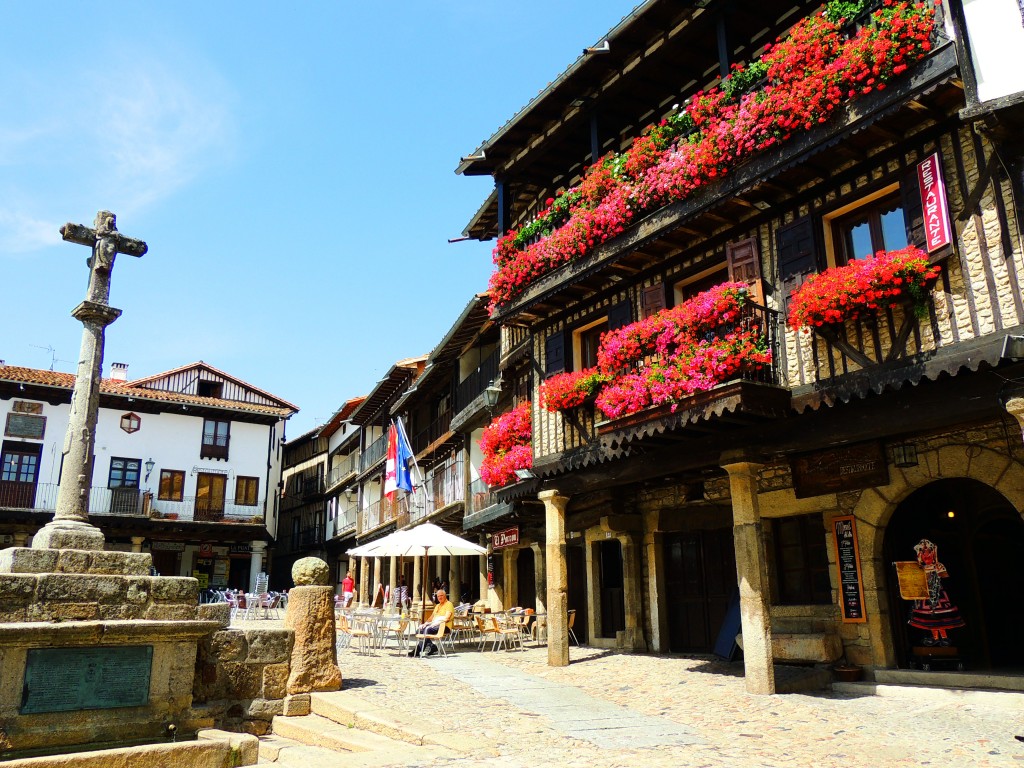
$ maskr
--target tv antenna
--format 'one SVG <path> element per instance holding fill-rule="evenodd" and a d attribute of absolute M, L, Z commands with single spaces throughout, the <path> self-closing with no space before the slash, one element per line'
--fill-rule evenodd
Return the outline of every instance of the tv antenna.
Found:
<path fill-rule="evenodd" d="M 57 351 L 50 345 L 43 346 L 41 345 L 30 344 L 30 346 L 48 351 L 51 357 L 51 363 L 49 368 L 50 372 L 54 371 L 55 363 L 58 362 L 72 363 L 76 361 L 73 361 L 56 358 Z"/>

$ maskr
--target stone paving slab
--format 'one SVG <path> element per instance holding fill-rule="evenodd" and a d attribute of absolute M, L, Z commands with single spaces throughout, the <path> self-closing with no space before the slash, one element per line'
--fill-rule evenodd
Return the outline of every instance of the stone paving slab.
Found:
<path fill-rule="evenodd" d="M 503 699 L 518 707 L 547 717 L 557 730 L 568 736 L 585 740 L 599 747 L 607 748 L 648 743 L 661 746 L 693 744 L 703 742 L 691 729 L 657 718 L 642 715 L 624 707 L 597 700 L 572 686 L 547 681 L 522 671 L 511 673 L 499 663 L 482 654 L 468 655 L 448 658 L 447 674 L 486 695 Z"/>

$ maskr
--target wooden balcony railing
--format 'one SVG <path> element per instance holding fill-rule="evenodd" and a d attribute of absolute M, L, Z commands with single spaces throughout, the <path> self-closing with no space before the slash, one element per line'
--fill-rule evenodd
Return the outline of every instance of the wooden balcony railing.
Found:
<path fill-rule="evenodd" d="M 416 491 L 410 499 L 409 512 L 410 522 L 414 522 L 425 518 L 446 507 L 465 500 L 465 489 L 463 467 L 463 461 L 457 461 L 436 470 L 426 479 L 424 492 Z"/>
<path fill-rule="evenodd" d="M 425 429 L 418 432 L 412 439 L 412 449 L 415 454 L 419 454 L 450 431 L 453 411 L 449 410 L 444 412 Z"/>
<path fill-rule="evenodd" d="M 344 480 L 359 471 L 360 464 L 359 460 L 361 455 L 357 452 L 354 452 L 342 458 L 328 471 L 325 491 L 329 491 L 333 489 Z"/>

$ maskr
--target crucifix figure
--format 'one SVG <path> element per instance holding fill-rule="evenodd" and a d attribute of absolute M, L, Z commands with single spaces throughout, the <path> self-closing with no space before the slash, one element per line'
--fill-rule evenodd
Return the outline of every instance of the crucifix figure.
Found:
<path fill-rule="evenodd" d="M 119 252 L 140 258 L 149 249 L 145 242 L 124 236 L 116 230 L 116 217 L 108 211 L 99 211 L 93 228 L 70 223 L 60 228 L 63 240 L 90 247 L 93 253 L 87 263 L 90 273 L 86 299 L 72 311 L 72 316 L 82 322 L 84 327 L 67 431 L 64 443 L 62 470 L 54 518 L 33 537 L 32 547 L 39 549 L 72 549 L 103 550 L 104 538 L 100 530 L 89 523 L 89 502 L 105 334 L 105 328 L 120 316 L 121 310 L 109 306 L 110 279 L 115 257 Z"/>

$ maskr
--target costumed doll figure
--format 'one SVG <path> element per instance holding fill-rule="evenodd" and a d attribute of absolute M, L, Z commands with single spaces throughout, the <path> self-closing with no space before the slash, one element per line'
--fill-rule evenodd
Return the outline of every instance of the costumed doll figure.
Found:
<path fill-rule="evenodd" d="M 929 594 L 928 599 L 915 600 L 908 623 L 910 626 L 930 632 L 930 636 L 921 641 L 924 646 L 949 646 L 949 640 L 946 631 L 966 626 L 957 607 L 951 602 L 947 593 L 942 586 L 941 579 L 948 577 L 948 572 L 938 559 L 937 546 L 929 540 L 923 538 L 914 548 L 917 555 L 917 561 L 925 571 Z"/>

